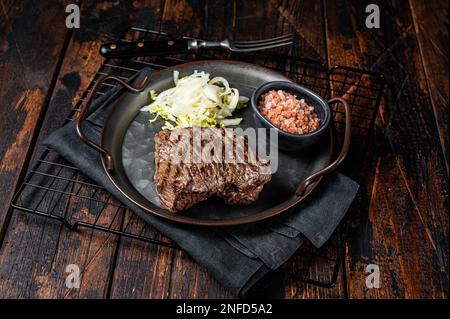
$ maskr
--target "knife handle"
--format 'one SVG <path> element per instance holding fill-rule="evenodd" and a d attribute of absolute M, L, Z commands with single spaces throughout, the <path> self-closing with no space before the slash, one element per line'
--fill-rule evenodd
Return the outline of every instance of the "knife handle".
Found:
<path fill-rule="evenodd" d="M 193 49 L 190 45 L 189 39 L 182 39 L 174 40 L 168 39 L 166 40 L 145 41 L 129 42 L 106 43 L 101 46 L 100 51 L 101 55 L 107 58 L 121 58 L 154 55 L 159 55 L 179 53 L 185 52 Z"/>

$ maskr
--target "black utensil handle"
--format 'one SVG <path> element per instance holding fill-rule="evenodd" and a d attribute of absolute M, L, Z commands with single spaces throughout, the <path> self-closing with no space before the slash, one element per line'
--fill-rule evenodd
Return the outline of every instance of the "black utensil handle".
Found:
<path fill-rule="evenodd" d="M 340 153 L 338 157 L 330 164 L 328 166 L 306 178 L 299 186 L 296 191 L 296 196 L 304 196 L 308 187 L 311 183 L 315 181 L 319 178 L 328 173 L 335 170 L 342 162 L 345 158 L 348 153 L 350 145 L 351 135 L 351 114 L 350 109 L 347 102 L 343 98 L 338 97 L 328 100 L 327 103 L 330 104 L 340 103 L 344 106 L 345 114 L 345 123 L 344 142 Z"/>
<path fill-rule="evenodd" d="M 131 86 L 119 78 L 114 76 L 108 75 L 110 76 L 103 76 L 99 78 L 91 90 L 87 98 L 86 99 L 87 101 L 81 108 L 79 116 L 75 119 L 75 125 L 76 131 L 81 140 L 86 144 L 100 153 L 107 169 L 112 171 L 114 167 L 113 163 L 113 159 L 109 152 L 103 148 L 103 147 L 92 141 L 85 135 L 82 129 L 82 123 L 87 115 L 88 108 L 96 93 L 101 85 L 107 80 L 112 80 L 119 83 L 129 91 L 137 93 L 143 90 L 146 86 L 150 78 L 146 76 L 142 81 L 137 88 Z"/>
<path fill-rule="evenodd" d="M 107 58 L 120 58 L 153 55 L 159 55 L 179 53 L 189 51 L 189 39 L 183 39 L 175 40 L 167 39 L 165 40 L 146 41 L 130 42 L 123 42 L 107 43 L 101 46 L 100 51 L 101 55 Z"/>

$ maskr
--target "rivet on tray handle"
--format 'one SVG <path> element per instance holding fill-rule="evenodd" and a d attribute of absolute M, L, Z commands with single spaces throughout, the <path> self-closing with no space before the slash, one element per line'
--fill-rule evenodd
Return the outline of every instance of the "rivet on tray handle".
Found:
<path fill-rule="evenodd" d="M 351 135 L 351 121 L 350 110 L 348 104 L 343 98 L 337 97 L 328 100 L 328 104 L 332 104 L 340 102 L 344 105 L 345 113 L 345 127 L 344 142 L 340 153 L 336 160 L 322 170 L 316 172 L 305 179 L 299 186 L 296 191 L 296 196 L 303 196 L 308 187 L 311 183 L 319 178 L 324 175 L 335 170 L 342 162 L 345 158 L 349 150 Z"/>
<path fill-rule="evenodd" d="M 117 82 L 128 90 L 137 93 L 142 91 L 146 86 L 148 82 L 149 78 L 146 76 L 142 81 L 138 88 L 133 87 L 119 78 L 114 76 L 101 76 L 97 81 L 90 92 L 86 99 L 86 103 L 81 107 L 80 113 L 75 122 L 76 124 L 76 131 L 82 141 L 86 144 L 99 152 L 105 162 L 107 170 L 113 170 L 113 160 L 111 155 L 103 148 L 99 145 L 92 141 L 83 133 L 82 128 L 82 123 L 86 116 L 89 106 L 99 87 L 107 80 L 112 80 Z"/>

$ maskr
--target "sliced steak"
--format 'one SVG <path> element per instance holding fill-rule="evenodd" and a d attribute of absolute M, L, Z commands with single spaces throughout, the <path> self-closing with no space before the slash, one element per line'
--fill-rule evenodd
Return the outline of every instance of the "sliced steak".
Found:
<path fill-rule="evenodd" d="M 256 201 L 263 187 L 271 178 L 269 165 L 266 161 L 259 158 L 248 146 L 246 138 L 236 135 L 229 130 L 214 128 L 163 130 L 155 135 L 155 159 L 156 171 L 154 177 L 157 193 L 163 206 L 172 211 L 180 211 L 188 208 L 214 195 L 221 197 L 227 204 L 234 205 L 248 204 Z M 242 142 L 244 146 L 238 161 L 230 161 L 231 156 L 238 142 Z M 224 146 L 227 142 L 233 146 L 232 148 Z M 194 130 L 201 133 L 195 136 Z"/>

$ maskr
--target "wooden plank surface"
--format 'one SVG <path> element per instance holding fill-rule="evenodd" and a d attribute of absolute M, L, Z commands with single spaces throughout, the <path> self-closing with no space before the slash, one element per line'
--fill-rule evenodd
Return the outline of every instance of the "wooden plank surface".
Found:
<path fill-rule="evenodd" d="M 36 3 L 37 12 L 47 12 L 31 18 L 21 14 L 27 6 L 26 1 L 17 6 L 10 1 L 0 1 L 0 64 L 2 71 L 0 94 L 8 106 L 0 111 L 7 124 L 0 143 L 1 173 L 0 198 L 4 199 L 0 211 L 0 224 L 6 219 L 11 194 L 27 160 L 26 155 L 35 137 L 38 145 L 32 154 L 35 159 L 43 150 L 38 144 L 64 121 L 67 113 L 89 83 L 103 61 L 97 52 L 101 43 L 118 37 L 128 25 L 156 28 L 160 27 L 177 34 L 185 33 L 215 39 L 232 36 L 239 39 L 260 38 L 292 31 L 298 35 L 299 43 L 290 54 L 328 61 L 330 65 L 339 64 L 368 68 L 388 75 L 388 89 L 369 150 L 371 155 L 363 171 L 363 187 L 367 195 L 367 206 L 353 223 L 355 227 L 347 247 L 345 274 L 341 271 L 336 287 L 328 290 L 288 280 L 275 280 L 269 291 L 279 297 L 296 298 L 359 298 L 448 297 L 448 169 L 443 155 L 448 148 L 448 122 L 443 115 L 448 107 L 448 52 L 444 47 L 449 35 L 442 27 L 448 22 L 440 10 L 426 9 L 420 0 L 396 3 L 381 0 L 382 30 L 369 30 L 364 27 L 365 5 L 352 0 L 331 2 L 274 0 L 265 1 L 173 0 L 155 0 L 128 2 L 83 1 L 81 29 L 73 33 L 60 69 L 58 63 L 67 31 L 63 26 L 56 29 L 35 28 L 36 24 L 63 23 L 63 3 L 53 10 L 47 2 Z M 44 219 L 14 212 L 10 222 L 4 224 L 5 236 L 0 252 L 0 298 L 231 298 L 235 297 L 183 252 L 88 230 L 72 232 Z M 112 221 L 138 231 L 144 226 L 132 214 L 117 207 L 117 202 L 106 194 L 55 179 L 74 193 L 109 202 L 99 223 L 107 225 Z M 65 213 L 73 220 L 81 218 L 92 222 L 102 205 L 63 195 L 52 210 Z M 380 266 L 382 280 L 380 289 L 366 289 L 364 268 L 371 262 Z M 79 265 L 82 275 L 80 289 L 69 289 L 65 286 L 66 268 L 70 264 Z M 308 271 L 314 277 L 329 278 L 332 271 L 317 261 Z M 300 253 L 285 266 L 289 270 L 302 269 L 306 264 Z M 48 208 L 57 195 L 48 193 L 38 207 Z M 39 136 L 36 130 L 42 111 L 51 96 Z M 147 227 L 143 233 L 161 240 L 168 240 Z M 36 46 L 36 42 L 47 44 L 44 51 L 24 50 Z M 438 8 L 438 1 L 431 1 L 431 8 Z M 40 30 L 54 30 L 49 37 Z"/>
<path fill-rule="evenodd" d="M 4 243 L 0 252 L 0 279 L 1 277 L 0 297 L 45 298 L 96 298 L 107 297 L 116 253 L 117 237 L 110 235 L 89 231 L 73 232 L 41 218 L 15 212 L 8 228 Z M 81 23 L 84 27 L 73 34 L 64 59 L 38 140 L 38 144 L 51 132 L 62 124 L 70 111 L 73 103 L 78 100 L 80 94 L 87 86 L 104 60 L 97 52 L 101 43 L 118 37 L 123 31 L 123 26 L 132 24 L 143 18 L 151 20 L 160 3 L 159 1 L 148 1 L 144 10 L 138 6 L 131 4 L 121 4 L 109 5 L 103 2 L 83 1 Z M 55 208 L 64 210 L 69 218 L 93 221 L 92 212 L 97 208 L 87 201 L 65 196 L 60 199 L 62 206 Z M 75 264 L 79 266 L 82 276 L 80 289 L 67 289 L 65 285 L 66 267 L 70 264 Z M 92 189 L 80 189 L 79 185 L 71 185 L 72 191 L 81 195 L 90 196 L 94 193 Z M 108 205 L 106 212 L 102 214 L 102 218 L 110 219 L 117 213 L 112 205 Z M 43 149 L 40 145 L 35 151 L 34 157 L 39 156 Z M 145 12 L 151 16 L 142 17 Z M 106 219 L 102 223 L 109 224 Z"/>
<path fill-rule="evenodd" d="M 380 114 L 377 130 L 378 134 L 370 145 L 374 154 L 366 169 L 365 186 L 368 198 L 368 212 L 361 214 L 358 225 L 347 247 L 347 278 L 349 298 L 444 298 L 448 295 L 448 179 L 432 105 L 421 58 L 410 8 L 407 2 L 380 1 L 382 29 L 366 29 L 365 24 L 365 4 L 355 1 L 332 1 L 326 5 L 328 53 L 330 64 L 352 65 L 382 72 L 388 76 L 387 100 Z M 365 284 L 366 275 L 365 268 L 369 264 L 379 265 L 381 277 L 381 289 L 368 289 Z M 433 25 L 428 25 L 426 29 L 432 29 Z"/>
<path fill-rule="evenodd" d="M 0 209 L 0 239 L 3 234 L 9 218 L 8 209 L 17 182 L 22 172 L 22 168 L 27 161 L 30 146 L 41 116 L 45 102 L 49 96 L 55 71 L 62 56 L 64 43 L 68 31 L 64 23 L 65 18 L 64 9 L 68 1 L 37 1 L 21 2 L 2 0 L 0 6 L 0 95 L 2 99 L 2 106 L 0 110 L 0 115 L 2 119 L 0 146 L 0 196 L 1 200 Z M 28 9 L 33 6 L 33 10 Z"/>
<path fill-rule="evenodd" d="M 449 83 L 448 79 L 449 61 L 449 47 L 448 28 L 449 24 L 448 11 L 448 2 L 436 0 L 429 1 L 419 0 L 411 0 L 410 3 L 413 22 L 421 55 L 429 91 L 441 142 L 443 153 L 447 167 L 447 175 L 449 168 L 449 130 L 448 125 L 449 115 Z"/>

